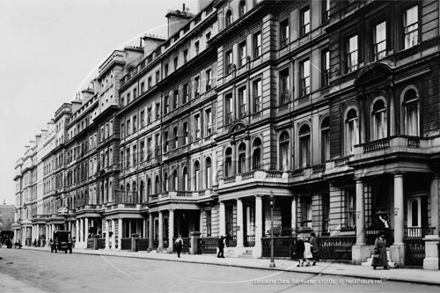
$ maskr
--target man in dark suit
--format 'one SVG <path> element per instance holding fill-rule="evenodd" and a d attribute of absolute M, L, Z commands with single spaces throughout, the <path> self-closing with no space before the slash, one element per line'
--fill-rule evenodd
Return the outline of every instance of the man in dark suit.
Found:
<path fill-rule="evenodd" d="M 175 245 L 177 252 L 178 257 L 180 258 L 180 254 L 183 246 L 183 240 L 180 234 L 175 242 Z"/>
<path fill-rule="evenodd" d="M 222 234 L 218 241 L 218 245 L 219 251 L 217 257 L 220 258 L 224 258 L 224 242 L 225 236 L 224 238 Z"/>

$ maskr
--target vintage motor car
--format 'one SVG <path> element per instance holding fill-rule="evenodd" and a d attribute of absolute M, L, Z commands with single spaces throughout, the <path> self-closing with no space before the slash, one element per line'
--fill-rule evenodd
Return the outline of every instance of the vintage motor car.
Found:
<path fill-rule="evenodd" d="M 55 231 L 53 235 L 53 239 L 54 239 L 51 243 L 51 253 L 55 252 L 56 254 L 58 250 L 63 251 L 66 253 L 68 252 L 72 253 L 72 247 L 71 232 L 69 231 Z"/>

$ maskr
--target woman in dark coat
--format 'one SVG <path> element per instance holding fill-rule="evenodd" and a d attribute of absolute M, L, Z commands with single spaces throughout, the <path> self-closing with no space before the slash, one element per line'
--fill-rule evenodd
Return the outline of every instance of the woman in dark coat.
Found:
<path fill-rule="evenodd" d="M 297 267 L 298 267 L 302 266 L 304 261 L 305 261 L 304 256 L 305 246 L 303 240 L 300 238 L 299 238 L 296 245 L 296 249 L 295 251 L 297 258 L 299 262 L 297 265 Z"/>
<path fill-rule="evenodd" d="M 374 269 L 379 266 L 383 266 L 385 270 L 388 270 L 388 264 L 386 248 L 385 232 L 381 231 L 378 238 L 375 240 L 374 251 L 373 259 L 372 261 L 372 265 Z"/>

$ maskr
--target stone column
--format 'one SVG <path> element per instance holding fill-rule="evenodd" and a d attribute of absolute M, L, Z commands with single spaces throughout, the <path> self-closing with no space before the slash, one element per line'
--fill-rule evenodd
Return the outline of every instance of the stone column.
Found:
<path fill-rule="evenodd" d="M 110 228 L 109 221 L 107 220 L 105 220 L 106 230 L 105 245 L 105 250 L 108 250 L 109 248 L 109 240 Z"/>
<path fill-rule="evenodd" d="M 158 238 L 159 236 L 158 243 L 158 252 L 162 250 L 163 248 L 163 212 L 161 211 L 159 211 L 159 233 Z"/>
<path fill-rule="evenodd" d="M 87 247 L 88 237 L 88 233 L 89 225 L 88 218 L 85 218 L 84 221 L 85 221 L 84 228 L 84 240 Z"/>
<path fill-rule="evenodd" d="M 224 202 L 220 202 L 220 208 L 219 223 L 220 235 L 218 236 L 224 236 L 226 235 L 225 218 L 225 206 Z"/>
<path fill-rule="evenodd" d="M 79 219 L 76 219 L 75 236 L 75 242 L 78 243 L 79 243 L 80 238 L 79 235 Z"/>
<path fill-rule="evenodd" d="M 122 248 L 122 241 L 123 225 L 123 220 L 124 219 L 120 218 L 118 220 L 118 250 L 121 250 Z"/>
<path fill-rule="evenodd" d="M 246 208 L 246 216 L 247 230 L 247 234 L 249 235 L 253 235 L 252 232 L 251 214 L 251 210 L 250 205 L 247 205 Z"/>
<path fill-rule="evenodd" d="M 85 221 L 81 218 L 80 220 L 79 218 L 79 241 L 77 242 L 82 243 L 84 239 L 83 237 L 84 233 L 83 230 L 84 232 L 84 226 L 83 228 L 84 222 Z"/>
<path fill-rule="evenodd" d="M 430 196 L 431 202 L 431 207 L 439 207 L 439 174 L 435 174 L 431 184 Z M 439 209 L 437 208 L 431 208 L 431 227 L 434 227 L 437 233 L 437 235 L 440 228 L 439 223 Z"/>
<path fill-rule="evenodd" d="M 142 238 L 147 238 L 147 222 L 146 218 L 143 218 L 143 229 Z"/>
<path fill-rule="evenodd" d="M 153 242 L 154 238 L 153 233 L 153 217 L 152 213 L 149 213 L 149 242 L 149 246 L 148 251 L 152 250 L 153 248 Z"/>
<path fill-rule="evenodd" d="M 297 226 L 297 198 L 295 195 L 292 199 L 291 208 L 291 228 L 295 229 L 296 232 Z"/>
<path fill-rule="evenodd" d="M 399 267 L 404 267 L 405 251 L 403 240 L 404 230 L 404 212 L 403 175 L 401 174 L 395 174 L 394 177 L 394 244 L 390 248 L 390 257 L 392 261 L 397 263 Z"/>
<path fill-rule="evenodd" d="M 262 206 L 262 196 L 256 196 L 255 201 L 255 225 L 256 229 L 255 234 L 255 247 L 253 251 L 253 257 L 256 258 L 260 258 L 261 256 L 262 244 L 261 240 L 263 233 L 263 227 Z"/>
<path fill-rule="evenodd" d="M 364 185 L 363 180 L 358 178 L 356 181 L 356 244 L 352 248 L 352 263 L 354 264 L 361 265 L 371 254 L 370 249 L 366 246 L 365 237 L 365 210 L 364 189 Z"/>
<path fill-rule="evenodd" d="M 244 235 L 243 216 L 243 206 L 242 199 L 237 199 L 237 247 L 239 248 L 244 247 Z"/>
<path fill-rule="evenodd" d="M 116 222 L 113 218 L 111 221 L 112 221 L 112 245 L 111 249 L 114 250 L 116 246 Z"/>
<path fill-rule="evenodd" d="M 169 224 L 169 233 L 168 237 L 169 241 L 168 252 L 171 253 L 173 252 L 173 248 L 174 240 L 173 242 L 174 232 L 174 210 L 170 209 L 169 212 L 169 220 L 168 218 Z"/>

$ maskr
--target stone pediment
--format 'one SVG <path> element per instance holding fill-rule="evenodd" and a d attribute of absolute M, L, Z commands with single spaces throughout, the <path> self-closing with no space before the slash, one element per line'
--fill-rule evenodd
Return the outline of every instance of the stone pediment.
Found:
<path fill-rule="evenodd" d="M 359 71 L 356 77 L 354 82 L 355 86 L 357 86 L 369 83 L 378 80 L 383 80 L 387 78 L 389 76 L 393 74 L 393 69 L 389 66 L 387 64 L 378 62 L 379 63 L 374 63 L 366 66 Z"/>

